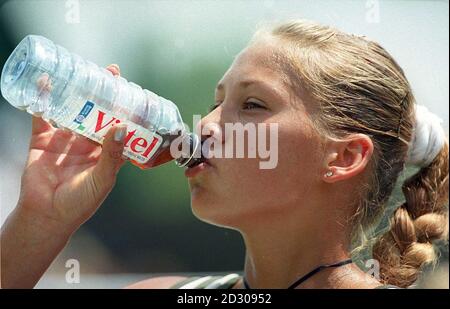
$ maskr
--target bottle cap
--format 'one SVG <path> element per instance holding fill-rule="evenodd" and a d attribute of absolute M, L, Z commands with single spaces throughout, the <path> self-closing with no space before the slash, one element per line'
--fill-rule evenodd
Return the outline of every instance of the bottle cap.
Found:
<path fill-rule="evenodd" d="M 196 134 L 190 133 L 184 136 L 182 143 L 188 143 L 189 147 L 189 153 L 183 153 L 179 158 L 175 160 L 176 164 L 180 167 L 185 167 L 183 166 L 189 167 L 193 166 L 202 162 L 203 160 L 201 152 L 201 142 L 199 138 Z M 187 149 L 184 146 L 183 149 Z"/>

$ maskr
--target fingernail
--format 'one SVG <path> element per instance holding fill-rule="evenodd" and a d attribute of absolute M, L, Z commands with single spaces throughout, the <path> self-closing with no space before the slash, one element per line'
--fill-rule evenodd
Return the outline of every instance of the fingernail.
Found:
<path fill-rule="evenodd" d="M 126 129 L 127 129 L 126 125 L 119 125 L 116 130 L 114 136 L 114 140 L 117 142 L 123 142 L 124 138 L 126 134 Z"/>
<path fill-rule="evenodd" d="M 117 74 L 120 72 L 120 69 L 118 65 L 117 64 L 113 64 L 109 66 L 111 69 L 115 70 Z"/>

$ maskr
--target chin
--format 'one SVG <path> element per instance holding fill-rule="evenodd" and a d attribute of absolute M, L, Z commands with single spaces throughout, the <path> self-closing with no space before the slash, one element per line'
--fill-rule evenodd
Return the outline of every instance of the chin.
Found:
<path fill-rule="evenodd" d="M 191 208 L 193 213 L 195 217 L 204 222 L 210 224 L 221 227 L 232 228 L 236 227 L 236 223 L 237 218 L 236 214 L 229 213 L 230 207 L 221 203 L 218 203 L 217 199 L 214 200 L 207 197 L 206 194 L 203 195 L 198 193 L 191 196 Z"/>

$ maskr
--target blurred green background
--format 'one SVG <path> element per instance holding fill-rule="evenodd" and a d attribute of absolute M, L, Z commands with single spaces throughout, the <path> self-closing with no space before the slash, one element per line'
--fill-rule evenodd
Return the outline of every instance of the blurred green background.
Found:
<path fill-rule="evenodd" d="M 366 1 L 362 0 L 336 1 L 274 1 L 270 0 L 230 1 L 213 1 L 79 0 L 0 0 L 0 68 L 15 46 L 27 34 L 43 35 L 71 51 L 102 66 L 118 62 L 125 78 L 175 102 L 179 107 L 184 120 L 192 129 L 192 114 L 206 114 L 207 108 L 213 102 L 215 85 L 261 23 L 292 18 L 307 18 L 330 24 L 349 32 L 366 35 L 378 41 L 390 51 L 406 71 L 419 101 L 441 116 L 448 133 L 448 68 L 448 40 L 448 1 Z M 129 164 L 121 170 L 116 186 L 97 213 L 78 231 L 41 281 L 41 287 L 62 287 L 65 279 L 57 275 L 67 270 L 64 262 L 71 257 L 79 260 L 82 274 L 95 281 L 91 274 L 131 274 L 139 274 L 208 272 L 242 271 L 244 250 L 241 238 L 236 232 L 211 226 L 196 219 L 191 213 L 188 186 L 182 170 L 170 163 L 154 169 L 143 171 Z M 0 179 L 1 223 L 16 204 L 19 192 L 20 177 L 26 157 L 27 145 L 30 133 L 31 116 L 13 108 L 0 97 Z M 114 286 L 131 282 L 142 275 L 135 275 L 117 282 Z M 102 286 L 111 286 L 111 282 L 104 280 L 98 283 Z M 394 199 L 402 199 L 397 189 Z M 444 247 L 444 260 L 449 255 Z"/>

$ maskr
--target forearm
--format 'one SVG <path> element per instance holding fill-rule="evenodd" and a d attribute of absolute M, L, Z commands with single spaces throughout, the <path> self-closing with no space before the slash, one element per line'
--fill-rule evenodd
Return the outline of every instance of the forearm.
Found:
<path fill-rule="evenodd" d="M 71 234 L 58 227 L 56 223 L 44 218 L 37 216 L 23 208 L 18 206 L 11 214 L 2 227 L 0 238 L 1 252 L 1 288 L 33 288 L 46 270 L 64 247 L 69 239 Z"/>

